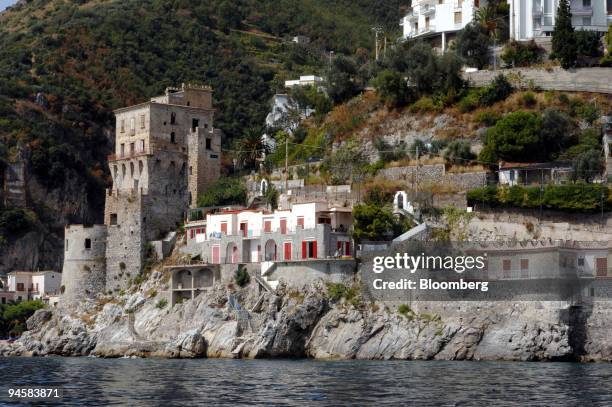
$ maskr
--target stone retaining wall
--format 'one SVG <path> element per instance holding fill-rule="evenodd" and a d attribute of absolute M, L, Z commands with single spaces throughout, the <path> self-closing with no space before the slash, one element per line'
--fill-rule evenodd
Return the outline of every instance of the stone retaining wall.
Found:
<path fill-rule="evenodd" d="M 470 86 L 481 87 L 490 83 L 494 77 L 501 73 L 507 76 L 520 75 L 523 86 L 527 86 L 531 80 L 535 86 L 545 90 L 576 91 L 603 93 L 612 94 L 612 68 L 604 68 L 600 67 L 565 70 L 559 67 L 550 69 L 532 68 L 516 68 L 493 71 L 486 70 L 469 73 L 464 73 L 464 78 L 470 81 Z"/>
<path fill-rule="evenodd" d="M 402 181 L 406 181 L 407 184 L 412 185 L 418 183 L 419 185 L 428 184 L 443 184 L 455 186 L 460 190 L 467 190 L 477 188 L 486 185 L 486 172 L 460 173 L 446 173 L 444 164 L 435 164 L 431 165 L 423 165 L 417 168 L 416 166 L 396 167 L 379 170 L 379 174 L 389 180 Z"/>

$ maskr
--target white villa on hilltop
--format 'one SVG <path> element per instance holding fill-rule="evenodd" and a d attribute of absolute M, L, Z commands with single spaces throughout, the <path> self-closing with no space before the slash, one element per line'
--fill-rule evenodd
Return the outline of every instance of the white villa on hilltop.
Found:
<path fill-rule="evenodd" d="M 403 28 L 403 39 L 426 39 L 431 42 L 433 47 L 442 51 L 447 50 L 449 42 L 455 37 L 457 32 L 471 22 L 477 9 L 487 5 L 486 0 L 415 0 L 412 5 L 412 9 L 401 19 L 400 24 Z M 555 16 L 558 5 L 558 0 L 507 0 L 510 7 L 510 38 L 520 41 L 524 41 L 551 36 L 555 22 Z M 572 23 L 576 29 L 605 32 L 612 21 L 612 0 L 570 0 L 572 15 Z"/>
<path fill-rule="evenodd" d="M 507 0 L 510 7 L 510 38 L 520 41 L 542 38 L 551 36 L 554 29 L 558 0 Z M 612 0 L 569 0 L 572 14 L 572 23 L 575 29 L 592 31 L 607 32 L 608 26 L 612 21 Z"/>
<path fill-rule="evenodd" d="M 412 9 L 403 18 L 400 23 L 403 28 L 403 37 L 406 39 L 422 38 L 432 42 L 432 46 L 444 52 L 448 47 L 449 42 L 455 37 L 457 32 L 463 28 L 472 21 L 475 10 L 482 5 L 486 5 L 486 1 L 476 0 L 415 0 L 412 5 Z"/>

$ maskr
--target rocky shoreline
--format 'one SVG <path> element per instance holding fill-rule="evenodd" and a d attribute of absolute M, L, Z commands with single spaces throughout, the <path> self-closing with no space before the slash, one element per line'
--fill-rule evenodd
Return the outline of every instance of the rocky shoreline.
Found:
<path fill-rule="evenodd" d="M 324 284 L 314 284 L 299 290 L 281 286 L 276 293 L 259 292 L 254 281 L 242 289 L 220 285 L 192 300 L 173 306 L 161 306 L 155 288 L 163 288 L 163 274 L 155 271 L 140 289 L 118 298 L 104 298 L 82 302 L 75 306 L 38 310 L 27 322 L 28 330 L 16 342 L 0 344 L 0 356 L 34 356 L 57 355 L 68 356 L 198 358 L 287 358 L 304 357 L 320 359 L 410 359 L 543 361 L 547 360 L 612 361 L 612 347 L 608 334 L 612 308 L 606 303 L 594 303 L 588 310 L 576 307 L 568 308 L 559 303 L 530 302 L 446 303 L 415 303 L 403 306 L 400 313 L 396 304 L 331 298 Z M 240 304 L 240 312 L 230 307 L 231 301 Z"/>

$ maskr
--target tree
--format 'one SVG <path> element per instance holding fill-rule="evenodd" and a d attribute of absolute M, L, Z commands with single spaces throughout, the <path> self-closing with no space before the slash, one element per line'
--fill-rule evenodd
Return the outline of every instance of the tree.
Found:
<path fill-rule="evenodd" d="M 409 100 L 409 89 L 405 80 L 399 72 L 387 70 L 382 70 L 374 80 L 373 84 L 377 91 L 379 98 L 387 105 L 391 107 L 398 107 L 406 104 Z"/>
<path fill-rule="evenodd" d="M 422 42 L 416 42 L 408 51 L 406 57 L 406 74 L 409 80 L 410 84 L 414 85 L 419 94 L 426 94 L 433 93 L 437 86 L 439 85 L 438 80 L 439 73 L 438 66 L 438 57 L 430 46 Z"/>
<path fill-rule="evenodd" d="M 270 184 L 267 189 L 264 196 L 264 200 L 269 209 L 273 211 L 277 209 L 278 207 L 279 192 L 278 191 L 275 187 L 274 185 Z"/>
<path fill-rule="evenodd" d="M 247 189 L 239 178 L 229 178 L 225 177 L 217 180 L 198 198 L 198 206 L 203 207 L 227 205 L 245 205 L 247 200 Z"/>
<path fill-rule="evenodd" d="M 232 29 L 240 28 L 241 24 L 241 11 L 239 7 L 232 1 L 225 0 L 219 5 L 218 10 L 218 25 L 221 30 L 227 33 Z"/>
<path fill-rule="evenodd" d="M 238 158 L 241 164 L 245 168 L 255 168 L 258 160 L 267 149 L 267 147 L 262 138 L 262 132 L 258 129 L 252 129 L 246 132 L 244 137 L 239 140 L 237 144 L 238 150 Z"/>
<path fill-rule="evenodd" d="M 592 181 L 597 176 L 601 175 L 604 169 L 604 167 L 601 152 L 597 150 L 589 150 L 577 156 L 573 162 L 572 175 L 574 180 L 583 180 L 588 183 Z"/>
<path fill-rule="evenodd" d="M 574 136 L 574 131 L 575 131 L 573 123 L 568 115 L 556 109 L 549 108 L 544 111 L 542 115 L 542 126 L 541 128 L 542 142 L 546 149 L 547 155 L 552 159 L 551 155 L 558 153 L 567 147 L 571 142 Z"/>
<path fill-rule="evenodd" d="M 574 33 L 576 40 L 576 49 L 578 57 L 600 57 L 602 54 L 601 46 L 600 35 L 597 31 L 579 30 Z"/>
<path fill-rule="evenodd" d="M 455 44 L 456 52 L 465 60 L 468 65 L 478 67 L 476 68 L 481 69 L 488 63 L 489 55 L 489 48 L 490 38 L 487 29 L 483 25 L 472 22 L 459 31 Z"/>
<path fill-rule="evenodd" d="M 357 72 L 357 67 L 353 60 L 344 56 L 337 56 L 334 59 L 328 75 L 328 93 L 331 99 L 337 104 L 346 101 L 354 96 L 359 92 L 359 88 L 356 83 L 355 79 Z"/>
<path fill-rule="evenodd" d="M 373 241 L 384 240 L 394 235 L 397 228 L 395 219 L 391 211 L 378 205 L 368 204 L 361 204 L 355 206 L 353 210 L 353 217 L 354 237 L 356 241 L 369 240 Z"/>
<path fill-rule="evenodd" d="M 330 156 L 326 158 L 323 164 L 323 169 L 327 171 L 331 176 L 331 184 L 338 185 L 348 182 L 352 182 L 362 177 L 367 172 L 368 161 L 363 152 L 362 146 L 355 141 L 350 141 L 339 148 Z"/>
<path fill-rule="evenodd" d="M 605 43 L 607 51 L 606 55 L 601 59 L 600 64 L 603 66 L 612 66 L 612 25 L 609 25 L 608 31 L 605 35 Z"/>
<path fill-rule="evenodd" d="M 512 161 L 528 161 L 537 160 L 543 158 L 543 148 L 541 140 L 541 118 L 533 112 L 517 111 L 506 115 L 496 123 L 496 125 L 488 130 L 485 149 L 483 149 L 483 153 L 482 160 L 496 158 Z"/>
<path fill-rule="evenodd" d="M 474 153 L 472 153 L 470 143 L 466 141 L 452 141 L 447 147 L 444 151 L 443 156 L 448 163 L 452 165 L 466 165 L 470 163 L 475 157 Z"/>
<path fill-rule="evenodd" d="M 568 69 L 576 64 L 577 56 L 577 52 L 576 39 L 573 26 L 571 21 L 572 17 L 569 0 L 560 0 L 557 10 L 554 29 L 552 36 L 552 53 L 554 58 L 559 59 L 563 68 Z"/>

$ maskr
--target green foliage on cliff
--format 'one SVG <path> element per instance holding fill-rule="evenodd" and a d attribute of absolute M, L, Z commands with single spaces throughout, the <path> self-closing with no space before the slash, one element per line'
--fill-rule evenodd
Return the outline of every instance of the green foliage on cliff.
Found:
<path fill-rule="evenodd" d="M 548 185 L 541 188 L 537 186 L 530 187 L 520 186 L 505 187 L 489 186 L 468 191 L 467 198 L 470 204 L 484 203 L 493 206 L 510 206 L 526 208 L 537 208 L 541 206 L 546 209 L 552 209 L 573 212 L 596 212 L 602 210 L 608 211 L 612 209 L 610 189 L 605 185 L 598 185 L 578 183 L 567 185 Z"/>
<path fill-rule="evenodd" d="M 247 200 L 247 191 L 245 186 L 240 179 L 223 177 L 218 180 L 209 187 L 198 199 L 198 206 L 203 207 L 227 205 L 245 205 Z"/>
<path fill-rule="evenodd" d="M 26 322 L 29 317 L 33 315 L 35 311 L 44 307 L 44 303 L 38 299 L 33 301 L 24 301 L 16 303 L 6 304 L 0 304 L 0 338 L 19 336 L 23 332 L 26 330 Z"/>

